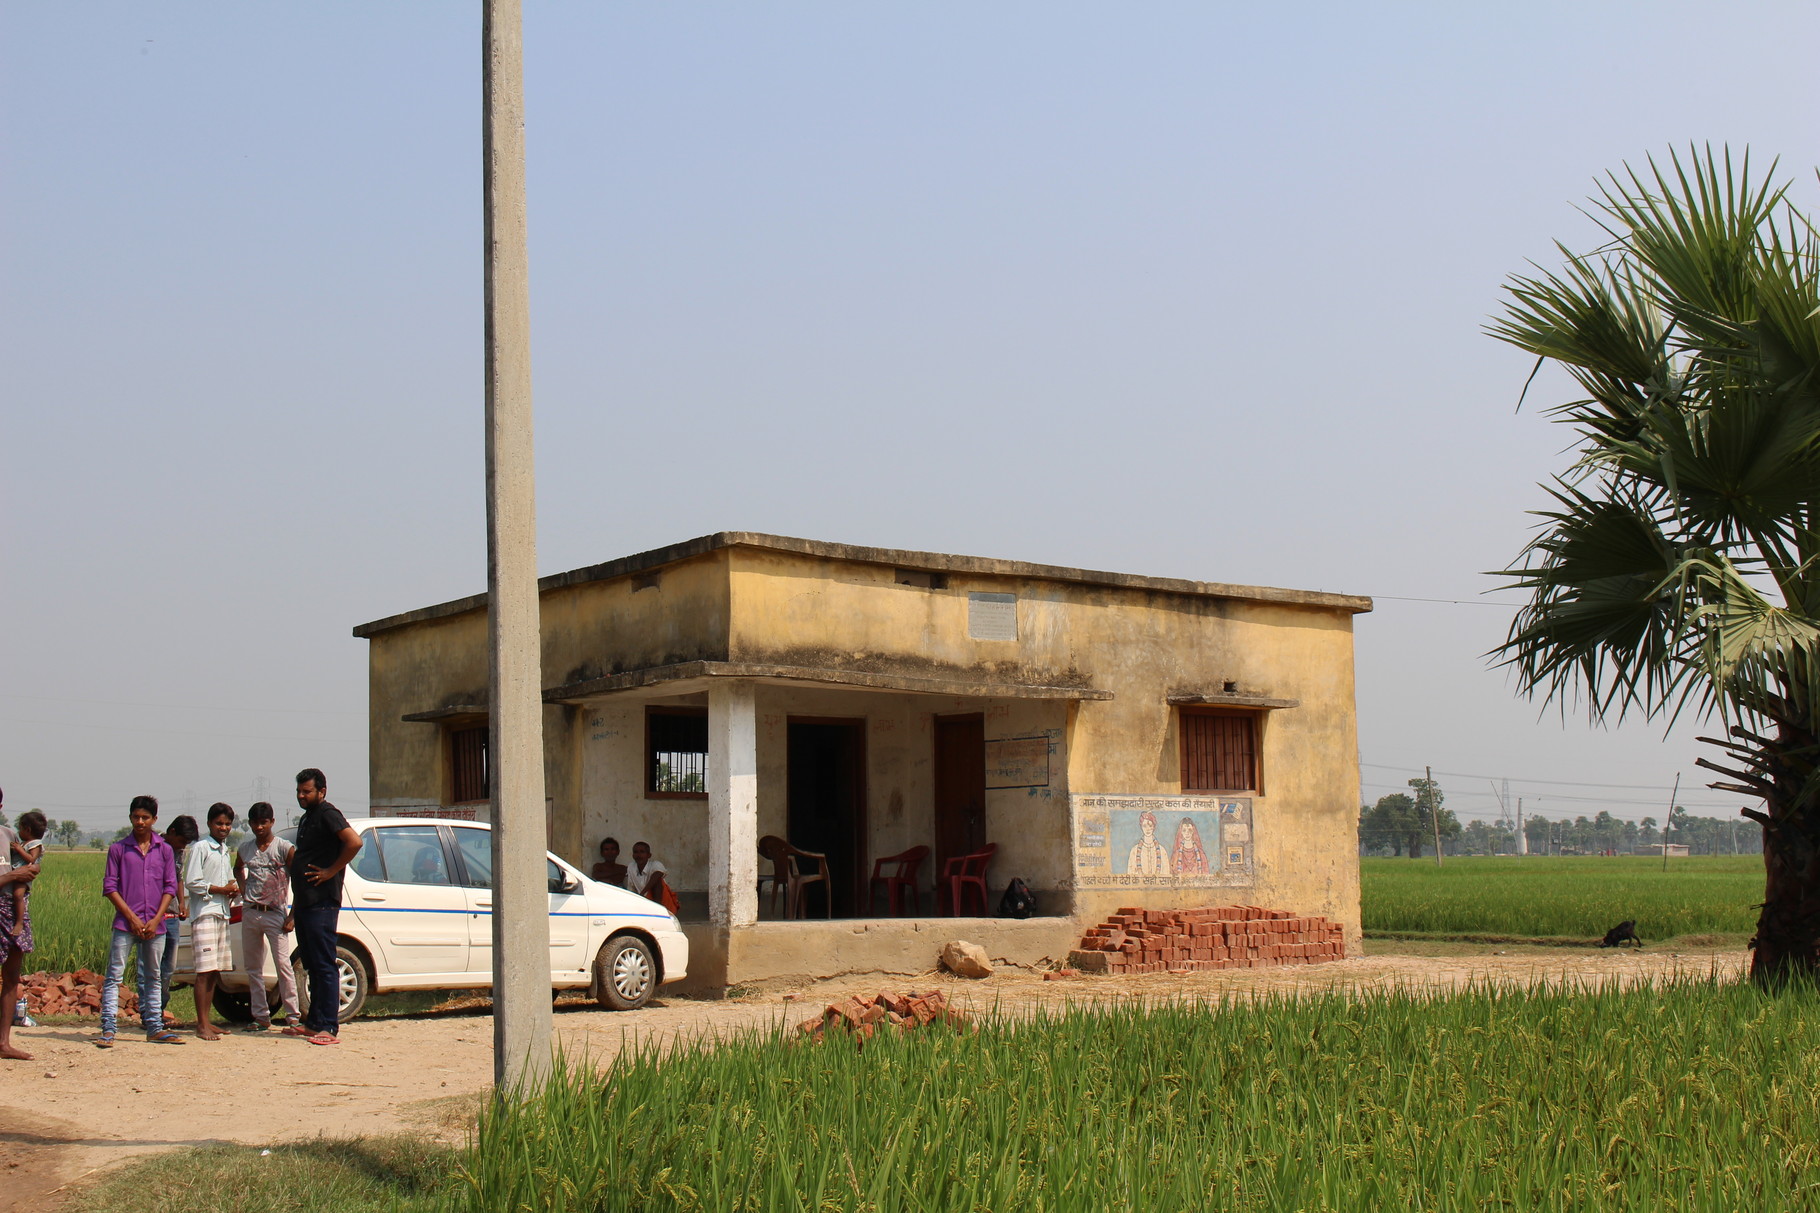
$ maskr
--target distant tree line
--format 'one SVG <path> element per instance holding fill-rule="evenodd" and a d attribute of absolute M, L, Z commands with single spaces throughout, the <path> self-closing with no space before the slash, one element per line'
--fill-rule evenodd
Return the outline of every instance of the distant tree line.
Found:
<path fill-rule="evenodd" d="M 1609 852 L 1632 853 L 1664 843 L 1688 846 L 1690 854 L 1761 854 L 1762 828 L 1749 820 L 1696 817 L 1676 805 L 1665 828 L 1659 829 L 1655 817 L 1630 822 L 1603 810 L 1592 817 L 1550 819 L 1541 815 L 1526 815 L 1522 826 L 1530 855 L 1585 855 Z M 1360 854 L 1418 857 L 1433 851 L 1436 812 L 1443 855 L 1513 855 L 1519 852 L 1515 822 L 1502 818 L 1489 822 L 1476 819 L 1463 827 L 1442 804 L 1442 790 L 1418 779 L 1408 781 L 1416 794 L 1392 793 L 1360 809 L 1358 831 Z"/>

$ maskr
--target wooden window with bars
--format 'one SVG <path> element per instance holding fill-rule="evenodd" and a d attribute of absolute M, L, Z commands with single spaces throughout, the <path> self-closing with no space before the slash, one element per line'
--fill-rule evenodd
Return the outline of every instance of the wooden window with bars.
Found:
<path fill-rule="evenodd" d="M 1242 711 L 1182 708 L 1180 712 L 1181 760 L 1181 783 L 1183 792 L 1256 792 L 1261 790 L 1258 756 L 1259 713 Z"/>
<path fill-rule="evenodd" d="M 490 797 L 489 732 L 487 725 L 452 730 L 450 736 L 451 801 L 456 804 L 486 801 Z"/>
<path fill-rule="evenodd" d="M 646 710 L 646 794 L 648 798 L 707 798 L 708 718 L 706 709 L 650 706 Z"/>

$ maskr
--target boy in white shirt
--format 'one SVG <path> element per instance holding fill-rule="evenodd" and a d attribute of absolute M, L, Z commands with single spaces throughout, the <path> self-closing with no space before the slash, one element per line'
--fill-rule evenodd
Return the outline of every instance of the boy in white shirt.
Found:
<path fill-rule="evenodd" d="M 266 948 L 269 940 L 277 974 L 278 990 L 284 1014 L 292 1024 L 299 1021 L 297 985 L 292 960 L 289 864 L 294 845 L 276 834 L 273 807 L 262 801 L 250 807 L 247 820 L 254 837 L 240 845 L 234 869 L 243 891 L 242 932 L 243 962 L 246 970 L 253 1021 L 247 1032 L 271 1031 L 271 1015 L 263 975 Z"/>
<path fill-rule="evenodd" d="M 208 811 L 209 836 L 187 847 L 183 863 L 183 881 L 189 900 L 197 1014 L 197 1036 L 209 1042 L 224 1038 L 212 1021 L 212 1005 L 219 973 L 227 969 L 231 961 L 227 934 L 232 900 L 240 892 L 234 873 L 233 853 L 225 841 L 233 826 L 235 814 L 231 806 L 217 802 Z"/>

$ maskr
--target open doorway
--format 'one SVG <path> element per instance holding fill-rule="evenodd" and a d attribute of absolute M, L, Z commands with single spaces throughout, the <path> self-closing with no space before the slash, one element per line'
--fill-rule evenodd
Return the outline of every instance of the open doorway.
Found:
<path fill-rule="evenodd" d="M 832 917 L 852 917 L 863 902 L 865 847 L 865 721 L 861 719 L 791 718 L 787 722 L 787 815 L 788 841 L 802 849 L 826 854 L 829 865 L 829 882 L 805 887 L 805 917 L 821 917 L 832 897 Z"/>

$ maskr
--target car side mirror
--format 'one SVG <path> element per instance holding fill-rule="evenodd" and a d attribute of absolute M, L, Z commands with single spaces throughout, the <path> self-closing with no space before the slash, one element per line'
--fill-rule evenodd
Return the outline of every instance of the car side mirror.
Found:
<path fill-rule="evenodd" d="M 580 886 L 579 882 L 573 877 L 566 874 L 558 878 L 550 880 L 550 892 L 560 894 L 574 893 Z"/>

